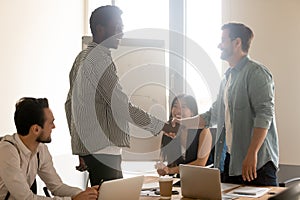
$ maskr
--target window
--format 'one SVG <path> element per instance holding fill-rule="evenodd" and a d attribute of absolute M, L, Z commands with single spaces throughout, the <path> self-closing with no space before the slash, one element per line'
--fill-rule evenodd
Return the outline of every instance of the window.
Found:
<path fill-rule="evenodd" d="M 213 63 L 209 67 L 215 67 L 215 70 L 211 69 L 210 73 L 204 74 L 202 70 L 204 66 L 193 66 L 186 62 L 186 76 L 187 84 L 186 91 L 192 94 L 196 97 L 200 113 L 207 111 L 211 105 L 215 94 L 211 94 L 216 90 L 216 87 L 219 87 L 218 83 L 219 83 L 221 71 L 221 65 L 220 52 L 217 47 L 221 33 L 221 0 L 207 1 L 191 0 L 187 0 L 186 3 L 186 22 L 185 20 L 186 34 L 187 38 L 199 45 L 209 57 Z M 194 51 L 195 48 L 187 46 L 191 43 L 187 41 L 186 54 L 188 58 L 189 50 Z M 216 84 L 210 83 L 208 81 L 215 82 L 210 79 L 215 79 Z M 202 61 L 201 64 L 205 64 L 207 62 Z"/>
<path fill-rule="evenodd" d="M 127 0 L 119 0 L 105 1 L 89 0 L 88 17 L 94 9 L 100 6 L 109 4 L 118 6 L 123 12 L 122 16 L 125 36 L 129 32 L 133 32 L 136 30 L 154 28 L 152 29 L 172 30 L 168 35 L 164 65 L 167 68 L 165 86 L 167 92 L 172 91 L 166 95 L 170 96 L 167 102 L 173 100 L 172 88 L 178 89 L 178 93 L 187 93 L 196 97 L 200 113 L 208 110 L 211 105 L 219 85 L 221 66 L 221 61 L 219 58 L 220 51 L 216 48 L 220 38 L 221 14 L 221 0 L 208 1 L 190 0 Z M 140 98 L 142 103 L 147 104 L 153 104 L 157 103 L 157 99 L 153 99 L 154 93 L 162 93 L 158 90 L 152 93 L 139 94 L 135 95 L 129 92 L 132 97 Z M 141 140 L 148 139 L 153 139 L 147 135 L 141 136 L 142 131 L 135 128 L 131 128 L 131 133 L 137 131 L 139 135 L 135 135 L 134 139 L 138 141 L 139 148 L 146 149 L 149 142 L 142 143 Z M 134 155 L 135 159 L 139 155 L 143 154 L 143 158 L 153 159 L 152 152 L 139 152 Z M 124 64 L 127 66 L 120 67 L 120 79 L 122 82 L 122 72 L 131 70 L 126 69 L 129 65 Z M 167 105 L 165 109 L 165 117 L 167 120 L 169 113 L 169 106 Z M 131 59 L 146 61 L 140 56 L 136 57 L 131 57 Z M 160 139 L 156 139 L 156 150 L 159 149 Z M 146 38 L 154 41 L 159 39 L 156 34 L 153 38 Z M 137 91 L 145 85 L 135 86 Z M 126 84 L 122 84 L 124 91 L 126 91 Z M 149 112 L 156 116 L 160 116 L 155 113 L 151 112 L 153 109 Z M 174 76 L 174 70 L 180 76 Z M 165 41 L 165 36 L 158 35 Z M 137 105 L 145 109 L 139 102 Z M 174 36 L 172 32 L 180 33 Z M 131 145 L 135 146 L 133 139 Z M 172 56 L 170 52 L 176 52 Z M 154 153 L 156 157 L 159 154 Z"/>
<path fill-rule="evenodd" d="M 102 5 L 111 5 L 113 4 L 119 7 L 123 11 L 122 18 L 124 22 L 124 32 L 135 30 L 133 29 L 151 28 L 168 29 L 169 25 L 169 2 L 166 0 L 125 0 L 127 1 L 121 0 L 112 0 L 114 1 L 107 0 L 103 1 L 95 0 L 89 0 L 88 7 L 88 16 L 90 16 L 91 12 L 96 8 Z M 89 33 L 90 35 L 90 30 Z"/>
<path fill-rule="evenodd" d="M 180 92 L 192 94 L 196 97 L 200 112 L 206 111 L 209 107 L 214 99 L 214 95 L 211 88 L 210 83 L 206 80 L 216 78 L 216 84 L 220 80 L 221 68 L 221 61 L 219 57 L 220 53 L 217 47 L 221 32 L 220 30 L 221 24 L 221 0 L 210 1 L 188 0 L 184 1 L 152 0 L 109 0 L 103 1 L 93 0 L 88 0 L 88 17 L 94 9 L 102 5 L 112 4 L 120 7 L 123 12 L 122 16 L 124 23 L 124 32 L 146 28 L 153 28 L 169 30 L 171 25 L 171 29 L 176 28 L 181 26 L 180 30 L 186 39 L 182 40 L 183 46 L 181 51 L 184 59 L 183 63 L 179 63 L 176 59 L 172 64 L 172 56 L 170 56 L 170 65 L 168 59 L 166 59 L 166 66 L 179 65 L 176 67 L 181 69 L 182 83 L 183 87 Z M 212 77 L 208 77 L 198 65 L 188 59 L 195 49 L 190 44 L 198 46 L 196 50 L 203 49 L 204 52 L 212 62 L 212 68 L 215 68 Z M 171 89 L 172 81 L 178 81 L 178 79 L 172 80 L 171 73 L 169 84 Z M 182 10 L 181 12 L 169 10 L 171 8 Z M 170 15 L 177 19 L 170 18 Z M 183 19 L 182 22 L 178 19 Z"/>

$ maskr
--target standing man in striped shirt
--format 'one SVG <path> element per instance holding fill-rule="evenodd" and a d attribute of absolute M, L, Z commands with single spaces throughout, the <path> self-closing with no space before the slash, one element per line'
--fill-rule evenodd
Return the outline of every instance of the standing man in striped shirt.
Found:
<path fill-rule="evenodd" d="M 158 135 L 162 130 L 166 132 L 176 132 L 177 127 L 173 127 L 152 116 L 139 108 L 131 104 L 126 94 L 122 91 L 117 74 L 116 68 L 112 59 L 110 49 L 116 49 L 123 34 L 123 23 L 121 17 L 122 12 L 117 6 L 103 6 L 95 9 L 90 18 L 90 26 L 93 37 L 93 42 L 88 45 L 87 49 L 81 51 L 75 60 L 70 75 L 70 88 L 65 106 L 68 123 L 71 136 L 72 150 L 73 154 L 79 155 L 80 161 L 79 170 L 84 170 L 86 167 L 90 176 L 91 185 L 95 185 L 99 184 L 100 180 L 109 180 L 123 177 L 121 167 L 121 147 L 130 147 L 129 122 L 151 132 L 154 135 Z"/>

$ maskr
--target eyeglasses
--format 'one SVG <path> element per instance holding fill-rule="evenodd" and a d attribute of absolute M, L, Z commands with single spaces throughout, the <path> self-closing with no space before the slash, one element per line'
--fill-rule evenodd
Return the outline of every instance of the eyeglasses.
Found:
<path fill-rule="evenodd" d="M 230 40 L 230 42 L 231 42 L 237 39 L 237 37 L 235 38 L 231 39 L 233 38 L 222 38 L 221 43 L 225 43 L 226 41 Z"/>

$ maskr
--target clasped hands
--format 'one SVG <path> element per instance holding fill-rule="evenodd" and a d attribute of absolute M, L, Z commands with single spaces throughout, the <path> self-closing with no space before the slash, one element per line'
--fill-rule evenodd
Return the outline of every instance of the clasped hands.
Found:
<path fill-rule="evenodd" d="M 162 130 L 164 131 L 164 135 L 165 135 L 173 139 L 174 138 L 175 138 L 177 133 L 180 128 L 181 125 L 180 124 L 181 120 L 177 118 L 173 118 L 172 121 L 165 123 L 165 124 Z"/>

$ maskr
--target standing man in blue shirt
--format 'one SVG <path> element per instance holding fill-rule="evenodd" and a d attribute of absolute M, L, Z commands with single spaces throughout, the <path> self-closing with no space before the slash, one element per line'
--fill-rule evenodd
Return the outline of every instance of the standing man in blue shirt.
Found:
<path fill-rule="evenodd" d="M 189 128 L 191 128 L 217 125 L 217 132 L 215 144 L 215 166 L 221 170 L 222 174 L 222 182 L 227 182 L 239 184 L 256 185 L 277 185 L 277 173 L 279 158 L 278 138 L 275 121 L 274 96 L 274 84 L 272 74 L 266 67 L 259 63 L 250 59 L 248 55 L 248 51 L 253 37 L 253 33 L 251 29 L 243 24 L 237 23 L 229 23 L 222 26 L 222 40 L 218 47 L 222 51 L 221 55 L 221 59 L 227 61 L 230 67 L 226 72 L 224 78 L 221 83 L 217 99 L 213 104 L 209 111 L 195 117 L 180 120 L 176 119 L 172 122 L 177 122 Z"/>

